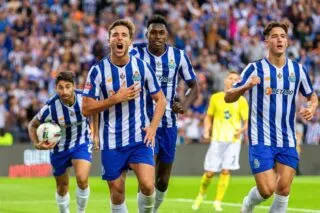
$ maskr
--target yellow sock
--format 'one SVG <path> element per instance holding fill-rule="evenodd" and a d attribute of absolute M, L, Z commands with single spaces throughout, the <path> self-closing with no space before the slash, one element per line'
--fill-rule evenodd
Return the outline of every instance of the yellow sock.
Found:
<path fill-rule="evenodd" d="M 230 174 L 226 175 L 224 174 L 220 174 L 220 175 L 217 187 L 217 192 L 215 201 L 222 201 L 223 198 L 228 186 L 230 178 Z"/>
<path fill-rule="evenodd" d="M 202 179 L 201 177 L 201 182 L 200 187 L 199 194 L 203 196 L 207 193 L 207 190 L 210 184 L 212 178 L 208 178 L 206 174 L 203 174 Z"/>

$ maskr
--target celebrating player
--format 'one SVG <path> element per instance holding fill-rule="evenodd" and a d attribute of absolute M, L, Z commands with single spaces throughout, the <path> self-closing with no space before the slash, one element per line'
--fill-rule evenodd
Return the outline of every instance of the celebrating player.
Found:
<path fill-rule="evenodd" d="M 299 112 L 306 120 L 312 120 L 318 104 L 317 97 L 313 90 L 307 71 L 302 65 L 286 57 L 286 51 L 288 44 L 287 25 L 277 22 L 272 22 L 267 25 L 264 31 L 265 40 L 268 50 L 268 57 L 262 59 L 256 62 L 249 64 L 241 74 L 241 81 L 226 93 L 225 100 L 228 103 L 236 101 L 248 89 L 250 102 L 249 111 L 248 133 L 249 139 L 249 160 L 252 172 L 255 176 L 256 186 L 252 188 L 243 201 L 242 210 L 243 213 L 248 213 L 253 211 L 254 207 L 274 194 L 274 200 L 269 211 L 271 213 L 285 213 L 287 209 L 291 184 L 295 174 L 299 159 L 296 149 L 295 127 L 296 97 L 299 91 L 310 103 L 309 107 L 300 109 Z"/>
<path fill-rule="evenodd" d="M 221 202 L 229 184 L 230 174 L 229 170 L 235 170 L 239 169 L 239 157 L 241 146 L 240 135 L 247 129 L 248 109 L 248 105 L 246 99 L 242 97 L 234 103 L 226 103 L 224 100 L 225 92 L 219 92 L 212 95 L 208 108 L 207 114 L 204 121 L 204 139 L 210 139 L 210 133 L 212 130 L 211 143 L 205 158 L 204 169 L 205 171 L 202 177 L 199 193 L 192 207 L 194 211 L 197 210 L 202 202 L 206 193 L 212 178 L 216 172 L 221 172 L 217 187 L 217 192 L 214 204 L 215 211 L 222 211 Z M 236 72 L 229 72 L 224 81 L 225 86 L 224 91 L 230 90 L 231 86 L 239 80 L 239 74 Z M 243 122 L 243 126 L 241 126 L 241 122 Z"/>
<path fill-rule="evenodd" d="M 152 69 L 147 63 L 133 56 L 129 56 L 128 49 L 132 42 L 134 31 L 134 26 L 129 20 L 119 19 L 110 25 L 108 30 L 109 34 L 109 43 L 111 50 L 111 54 L 92 67 L 88 75 L 84 93 L 85 96 L 82 107 L 85 115 L 91 115 L 95 113 L 100 113 L 100 125 L 99 134 L 102 160 L 103 172 L 102 178 L 108 182 L 110 193 L 111 194 L 112 212 L 123 213 L 128 212 L 125 202 L 125 183 L 126 171 L 129 167 L 134 171 L 138 179 L 140 190 L 138 197 L 139 213 L 151 213 L 153 210 L 155 193 L 154 190 L 154 170 L 153 147 L 157 128 L 165 110 L 166 102 L 165 98 Z M 149 93 L 156 104 L 153 118 L 150 124 L 147 116 L 145 94 Z"/>
<path fill-rule="evenodd" d="M 197 86 L 195 73 L 187 56 L 182 50 L 167 45 L 168 33 L 167 29 L 168 25 L 165 19 L 161 16 L 155 15 L 148 20 L 147 25 L 147 32 L 148 44 L 135 44 L 131 53 L 147 62 L 153 68 L 168 103 L 167 107 L 156 134 L 155 158 L 156 160 L 156 172 L 155 177 L 156 194 L 154 211 L 156 213 L 163 200 L 168 187 L 170 176 L 175 154 L 175 149 L 177 137 L 177 132 L 176 119 L 178 113 L 184 113 L 185 111 L 196 98 L 198 89 Z M 178 81 L 178 75 L 180 75 L 187 84 L 190 90 L 186 96 L 182 102 L 178 102 L 175 98 Z M 148 115 L 151 119 L 154 115 L 154 105 L 150 97 L 147 101 Z"/>
<path fill-rule="evenodd" d="M 31 140 L 37 149 L 44 150 L 51 150 L 50 155 L 51 162 L 53 169 L 53 174 L 55 177 L 57 187 L 56 198 L 60 213 L 69 213 L 70 196 L 68 191 L 69 181 L 69 171 L 68 167 L 74 166 L 77 183 L 76 195 L 77 199 L 77 213 L 84 213 L 89 198 L 90 190 L 88 183 L 88 178 L 91 165 L 92 155 L 92 142 L 90 138 L 90 132 L 88 119 L 84 117 L 81 110 L 82 98 L 82 92 L 75 89 L 73 72 L 62 71 L 58 74 L 56 78 L 56 95 L 49 99 L 47 103 L 31 121 L 28 126 L 29 135 Z M 53 122 L 60 125 L 62 132 L 62 137 L 58 143 L 48 143 L 43 141 L 39 141 L 36 132 L 37 127 L 43 122 Z M 95 134 L 95 130 L 93 129 L 93 134 Z"/>

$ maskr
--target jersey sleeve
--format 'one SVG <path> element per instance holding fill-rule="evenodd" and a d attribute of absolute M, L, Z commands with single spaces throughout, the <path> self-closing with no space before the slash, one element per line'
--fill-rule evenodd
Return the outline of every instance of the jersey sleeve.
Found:
<path fill-rule="evenodd" d="M 179 74 L 185 82 L 189 81 L 197 79 L 196 78 L 196 76 L 194 70 L 188 57 L 185 53 L 186 52 L 182 51 L 183 57 L 182 55 L 181 61 L 181 65 L 179 69 Z"/>
<path fill-rule="evenodd" d="M 50 108 L 48 104 L 47 104 L 43 106 L 37 114 L 36 117 L 40 122 L 41 123 L 43 123 L 48 120 L 51 120 L 51 117 Z"/>
<path fill-rule="evenodd" d="M 96 66 L 92 66 L 88 74 L 85 86 L 83 90 L 83 96 L 92 97 L 90 98 L 98 99 L 100 94 L 100 89 L 101 91 L 100 85 L 102 81 L 101 78 L 101 74 Z"/>
<path fill-rule="evenodd" d="M 240 80 L 235 84 L 232 86 L 235 88 L 241 87 L 241 86 L 245 85 L 250 78 L 255 72 L 255 66 L 251 63 L 247 65 L 247 66 L 242 72 L 240 76 Z"/>
<path fill-rule="evenodd" d="M 239 101 L 240 113 L 241 119 L 244 121 L 248 120 L 249 109 L 247 100 L 242 96 L 241 96 Z"/>
<path fill-rule="evenodd" d="M 210 99 L 209 105 L 207 110 L 207 114 L 211 116 L 213 116 L 215 112 L 215 104 L 216 100 L 215 95 L 212 95 Z"/>
<path fill-rule="evenodd" d="M 313 92 L 314 91 L 312 85 L 310 78 L 307 72 L 306 68 L 301 66 L 302 69 L 299 70 L 301 70 L 300 75 L 301 83 L 299 89 L 299 90 L 303 96 L 307 97 L 311 95 Z"/>
<path fill-rule="evenodd" d="M 155 73 L 149 64 L 145 63 L 144 62 L 145 70 L 145 80 L 147 88 L 150 94 L 154 94 L 158 92 L 161 89 L 157 79 L 155 75 Z"/>

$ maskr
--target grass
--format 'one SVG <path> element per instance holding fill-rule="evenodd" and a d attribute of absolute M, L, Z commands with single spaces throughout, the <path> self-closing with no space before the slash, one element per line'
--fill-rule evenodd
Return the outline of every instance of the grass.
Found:
<path fill-rule="evenodd" d="M 45 211 L 47 213 L 54 213 L 58 212 L 55 201 L 55 183 L 53 177 L 49 178 L 34 178 L 30 179 L 20 178 L 15 179 L 5 178 L 0 178 L 0 213 L 41 213 Z M 193 212 L 191 209 L 192 202 L 198 192 L 200 177 L 172 177 L 168 193 L 165 201 L 161 207 L 158 213 L 184 213 Z M 309 212 L 320 213 L 320 202 L 318 201 L 320 193 L 320 177 L 314 177 L 304 176 L 302 177 L 296 177 L 292 187 L 288 212 Z M 254 184 L 253 177 L 232 177 L 224 201 L 225 205 L 223 205 L 224 212 L 232 213 L 240 211 L 240 206 L 243 198 Z M 91 194 L 86 213 L 91 213 L 110 212 L 109 201 L 109 194 L 106 182 L 102 181 L 99 177 L 90 177 Z M 128 177 L 126 184 L 126 200 L 129 212 L 137 212 L 137 204 L 136 197 L 137 185 L 135 177 Z M 212 181 L 206 200 L 196 213 L 204 213 L 213 212 L 212 205 L 212 201 L 214 197 L 217 178 Z M 75 191 L 75 179 L 71 178 L 70 182 L 71 208 L 71 212 L 76 212 Z M 255 213 L 265 213 L 269 211 L 267 207 L 272 203 L 272 198 L 255 208 Z"/>

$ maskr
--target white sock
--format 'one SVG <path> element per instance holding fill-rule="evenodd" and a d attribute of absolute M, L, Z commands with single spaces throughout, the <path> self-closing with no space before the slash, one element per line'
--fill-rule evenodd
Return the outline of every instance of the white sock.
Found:
<path fill-rule="evenodd" d="M 139 213 L 151 213 L 153 212 L 155 197 L 155 190 L 154 193 L 152 195 L 148 196 L 144 195 L 140 190 L 138 197 L 138 205 Z"/>
<path fill-rule="evenodd" d="M 157 213 L 157 211 L 164 199 L 165 194 L 166 196 L 167 191 L 163 192 L 159 191 L 156 187 L 155 189 L 156 193 L 154 205 L 154 209 L 153 213 Z"/>
<path fill-rule="evenodd" d="M 285 213 L 287 209 L 288 204 L 289 196 L 283 196 L 276 194 L 274 194 L 274 200 L 271 207 L 270 208 L 269 213 Z"/>
<path fill-rule="evenodd" d="M 123 203 L 118 205 L 114 204 L 111 203 L 112 213 L 128 213 L 127 206 L 126 208 L 126 204 L 124 201 Z"/>
<path fill-rule="evenodd" d="M 87 205 L 88 200 L 90 193 L 90 189 L 89 185 L 86 189 L 83 189 L 83 190 L 77 186 L 76 191 L 77 207 L 77 213 L 85 213 L 85 209 Z"/>
<path fill-rule="evenodd" d="M 265 200 L 260 194 L 256 186 L 252 188 L 248 194 L 247 199 L 245 201 L 244 205 L 249 209 L 254 209 L 252 208 Z"/>
<path fill-rule="evenodd" d="M 58 205 L 59 211 L 61 213 L 70 213 L 69 209 L 70 201 L 70 196 L 68 191 L 67 194 L 63 196 L 60 196 L 56 191 L 56 201 Z"/>

